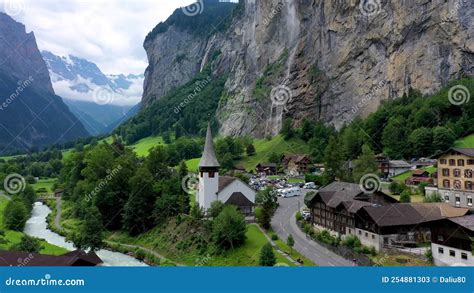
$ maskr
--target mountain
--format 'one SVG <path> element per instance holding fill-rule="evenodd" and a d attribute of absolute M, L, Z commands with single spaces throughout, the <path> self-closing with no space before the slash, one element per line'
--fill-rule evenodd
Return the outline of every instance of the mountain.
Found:
<path fill-rule="evenodd" d="M 145 112 L 162 99 L 167 99 L 180 87 L 185 86 L 207 67 L 211 68 L 213 77 L 226 77 L 225 88 L 214 111 L 221 134 L 234 136 L 250 134 L 256 137 L 270 136 L 279 132 L 284 119 L 291 118 L 295 127 L 305 119 L 323 121 L 339 128 L 359 116 L 364 117 L 378 108 L 382 101 L 395 99 L 415 90 L 425 95 L 434 93 L 451 80 L 474 75 L 474 3 L 470 1 L 370 1 L 366 0 L 342 1 L 309 0 L 265 1 L 245 0 L 236 5 L 215 0 L 204 0 L 196 3 L 191 7 L 177 10 L 166 22 L 158 24 L 143 42 L 149 62 L 145 77 L 142 116 L 134 131 L 145 125 L 146 114 L 156 120 L 163 118 Z M 200 12 L 191 17 L 186 14 L 193 8 Z"/>
<path fill-rule="evenodd" d="M 33 147 L 40 147 L 49 144 L 64 142 L 89 135 L 81 123 L 70 111 L 59 96 L 54 92 L 46 65 L 38 49 L 34 33 L 26 33 L 25 26 L 17 22 L 6 14 L 0 13 L 0 128 L 0 153 L 5 153 L 14 150 L 28 150 Z"/>
<path fill-rule="evenodd" d="M 129 118 L 131 113 L 135 113 L 136 111 L 129 112 L 140 100 L 143 90 L 143 85 L 144 75 L 127 74 L 109 75 L 104 74 L 96 64 L 85 59 L 70 55 L 66 57 L 60 57 L 48 51 L 42 51 L 43 57 L 48 67 L 55 91 L 63 97 L 73 113 L 79 118 L 89 132 L 94 135 L 109 133 L 112 127 L 116 125 L 118 121 Z"/>
<path fill-rule="evenodd" d="M 99 105 L 95 103 L 81 101 L 69 100 L 65 99 L 64 101 L 73 113 L 84 125 L 88 132 L 94 135 L 108 134 L 120 123 L 127 120 L 135 114 L 136 114 L 140 105 L 134 106 Z"/>

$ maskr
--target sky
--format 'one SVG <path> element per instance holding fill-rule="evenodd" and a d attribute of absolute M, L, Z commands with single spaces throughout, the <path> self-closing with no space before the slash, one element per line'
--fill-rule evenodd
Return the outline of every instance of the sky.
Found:
<path fill-rule="evenodd" d="M 26 25 L 27 32 L 34 31 L 40 50 L 47 50 L 59 56 L 73 55 L 96 63 L 105 74 L 139 74 L 144 73 L 147 66 L 146 54 L 143 48 L 143 42 L 146 36 L 158 23 L 167 19 L 176 8 L 183 7 L 197 1 L 195 0 L 0 0 L 0 11 L 5 12 L 18 21 Z"/>

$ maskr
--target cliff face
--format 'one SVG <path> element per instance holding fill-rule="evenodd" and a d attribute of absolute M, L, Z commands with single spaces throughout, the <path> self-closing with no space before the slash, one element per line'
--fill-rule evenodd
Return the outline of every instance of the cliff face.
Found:
<path fill-rule="evenodd" d="M 215 74 L 230 73 L 226 85 L 227 95 L 221 102 L 216 114 L 221 126 L 220 130 L 222 135 L 237 135 L 252 134 L 259 137 L 276 134 L 280 130 L 284 117 L 291 117 L 297 126 L 304 118 L 319 119 L 339 127 L 358 116 L 364 116 L 377 109 L 382 100 L 399 97 L 413 89 L 425 94 L 433 93 L 450 80 L 466 75 L 474 75 L 474 2 L 465 0 L 413 0 L 391 1 L 367 0 L 361 4 L 359 0 L 343 1 L 313 0 L 263 1 L 246 0 L 243 10 L 237 13 L 227 31 L 218 31 L 205 38 L 189 38 L 186 33 L 178 30 L 169 30 L 146 47 L 150 60 L 169 59 L 187 57 L 190 62 L 178 68 L 161 63 L 151 63 L 145 86 L 160 83 L 160 92 L 153 96 L 145 94 L 144 100 L 149 101 L 160 97 L 174 87 L 184 83 L 209 61 L 213 52 L 221 52 L 213 64 Z M 170 74 L 174 82 L 160 78 L 160 74 Z"/>
<path fill-rule="evenodd" d="M 47 67 L 37 47 L 35 38 L 33 33 L 26 33 L 24 25 L 15 21 L 4 13 L 0 13 L 0 126 L 0 153 L 17 149 L 27 150 L 34 146 L 42 146 L 48 144 L 58 143 L 88 135 L 83 126 L 69 110 L 60 97 L 56 96 L 52 87 Z"/>

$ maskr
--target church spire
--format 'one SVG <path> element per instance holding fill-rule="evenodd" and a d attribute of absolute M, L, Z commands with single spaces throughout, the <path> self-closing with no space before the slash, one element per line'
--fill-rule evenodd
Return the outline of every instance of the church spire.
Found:
<path fill-rule="evenodd" d="M 220 167 L 220 165 L 216 157 L 214 147 L 211 129 L 210 122 L 208 125 L 205 144 L 204 150 L 199 166 L 199 168 L 216 168 Z"/>

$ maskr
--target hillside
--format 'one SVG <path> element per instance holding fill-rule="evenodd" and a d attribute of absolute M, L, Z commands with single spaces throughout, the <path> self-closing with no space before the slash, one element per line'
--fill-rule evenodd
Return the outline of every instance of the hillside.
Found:
<path fill-rule="evenodd" d="M 48 144 L 61 143 L 89 135 L 81 123 L 69 110 L 60 97 L 56 95 L 52 87 L 47 68 L 38 49 L 34 33 L 26 33 L 25 26 L 15 21 L 5 13 L 0 13 L 0 56 L 6 56 L 2 62 L 0 69 L 0 94 L 3 98 L 0 102 L 1 113 L 0 118 L 0 154 L 17 150 L 28 151 L 34 147 L 41 147 Z"/>
<path fill-rule="evenodd" d="M 430 1 L 384 1 L 373 14 L 367 15 L 355 1 L 259 1 L 245 0 L 235 7 L 230 17 L 225 19 L 225 25 L 214 28 L 207 21 L 195 26 L 200 17 L 186 17 L 183 11 L 176 11 L 167 24 L 158 26 L 147 38 L 144 45 L 149 61 L 146 77 L 143 101 L 145 108 L 154 108 L 154 103 L 172 99 L 171 93 L 191 80 L 206 66 L 211 66 L 211 76 L 225 77 L 225 86 L 221 95 L 211 97 L 219 102 L 216 109 L 213 104 L 203 113 L 215 116 L 221 136 L 241 136 L 250 135 L 261 138 L 278 134 L 285 118 L 291 118 L 294 127 L 300 126 L 305 119 L 318 120 L 341 128 L 358 117 L 366 117 L 385 101 L 400 98 L 414 91 L 424 96 L 433 94 L 454 79 L 473 76 L 474 28 L 472 15 L 474 7 L 473 1 L 464 1 L 462 8 L 451 14 L 453 1 L 436 2 Z M 161 132 L 181 124 L 174 118 L 169 127 L 159 123 L 154 131 Z M 168 120 L 169 113 L 155 112 L 154 120 Z M 135 121 L 137 130 L 148 127 L 145 120 Z M 209 37 L 199 34 L 206 27 Z M 202 128 L 204 123 L 197 123 Z"/>

